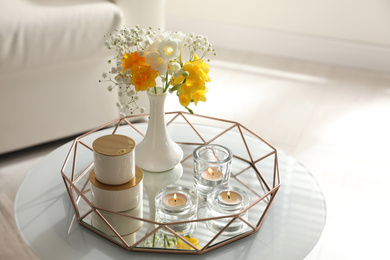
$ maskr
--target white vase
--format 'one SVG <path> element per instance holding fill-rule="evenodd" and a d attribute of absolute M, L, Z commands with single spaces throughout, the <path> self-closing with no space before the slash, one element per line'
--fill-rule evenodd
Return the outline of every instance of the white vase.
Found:
<path fill-rule="evenodd" d="M 162 93 L 163 89 L 157 86 L 157 93 L 156 95 L 154 87 L 147 91 L 150 107 L 149 121 L 146 133 L 144 138 L 140 143 L 136 145 L 135 152 L 135 159 L 136 165 L 144 170 L 151 172 L 163 172 L 171 169 L 180 163 L 183 157 L 183 152 L 180 146 L 173 141 L 168 134 L 165 121 L 165 114 L 164 105 L 167 93 Z"/>

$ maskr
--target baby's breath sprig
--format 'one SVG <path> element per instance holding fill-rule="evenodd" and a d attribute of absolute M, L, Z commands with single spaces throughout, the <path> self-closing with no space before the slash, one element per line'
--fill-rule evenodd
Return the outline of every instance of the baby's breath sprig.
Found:
<path fill-rule="evenodd" d="M 200 35 L 196 35 L 193 33 L 189 33 L 186 38 L 185 44 L 188 48 L 190 52 L 190 60 L 195 61 L 193 60 L 195 53 L 199 52 L 201 53 L 199 57 L 199 59 L 203 59 L 208 54 L 212 53 L 216 56 L 216 53 L 211 44 L 206 36 Z"/>

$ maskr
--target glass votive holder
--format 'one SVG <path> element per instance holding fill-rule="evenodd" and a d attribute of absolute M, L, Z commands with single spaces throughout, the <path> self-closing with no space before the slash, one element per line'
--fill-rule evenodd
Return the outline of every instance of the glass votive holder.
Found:
<path fill-rule="evenodd" d="M 206 218 L 224 216 L 237 214 L 244 209 L 249 206 L 249 197 L 247 193 L 243 190 L 236 187 L 226 186 L 217 187 L 207 198 Z M 215 233 L 217 233 L 227 226 L 227 225 L 233 218 L 220 218 L 222 219 L 211 220 L 207 221 L 206 224 L 209 230 Z M 242 221 L 240 219 L 236 219 L 225 229 L 222 235 L 233 235 L 241 233 L 247 225 Z M 246 211 L 239 216 L 248 221 L 248 211 Z"/>
<path fill-rule="evenodd" d="M 195 192 L 185 187 L 177 186 L 168 186 L 157 193 L 155 198 L 156 212 L 156 221 L 159 222 L 164 223 L 195 220 L 197 216 L 197 206 L 196 201 L 197 201 Z M 187 223 L 173 225 L 169 225 L 169 227 L 178 233 L 182 235 L 186 235 L 190 234 L 195 230 L 196 226 L 196 222 L 191 222 Z M 165 229 L 161 229 L 165 234 L 172 235 L 172 233 Z"/>
<path fill-rule="evenodd" d="M 213 144 L 198 146 L 193 152 L 194 176 L 194 185 L 196 190 L 204 194 L 206 194 L 212 190 L 216 187 L 227 184 L 230 178 L 231 168 L 231 164 L 233 155 L 231 151 L 227 148 L 221 145 Z"/>

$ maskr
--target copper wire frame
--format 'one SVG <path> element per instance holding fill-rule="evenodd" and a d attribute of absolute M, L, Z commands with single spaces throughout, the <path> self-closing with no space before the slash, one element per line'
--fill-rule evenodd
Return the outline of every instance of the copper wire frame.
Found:
<path fill-rule="evenodd" d="M 179 144 L 196 145 L 208 144 L 237 127 L 249 156 L 250 160 L 234 155 L 234 157 L 246 162 L 250 165 L 237 174 L 232 174 L 232 178 L 234 178 L 259 197 L 246 208 L 237 214 L 227 216 L 206 218 L 188 221 L 184 221 L 165 223 L 161 223 L 147 219 L 136 217 L 94 206 L 85 195 L 90 190 L 85 188 L 87 188 L 88 180 L 83 186 L 81 190 L 76 186 L 77 181 L 90 171 L 94 163 L 92 162 L 86 167 L 78 177 L 75 177 L 75 171 L 77 159 L 77 150 L 80 145 L 92 151 L 92 148 L 80 140 L 86 136 L 115 124 L 112 134 L 115 134 L 120 125 L 127 124 L 142 136 L 144 135 L 131 121 L 137 118 L 148 117 L 148 114 L 128 116 L 115 119 L 80 136 L 75 139 L 66 157 L 62 168 L 61 173 L 63 179 L 73 207 L 75 211 L 75 215 L 79 224 L 127 250 L 137 252 L 145 252 L 183 254 L 203 254 L 226 245 L 257 232 L 261 227 L 268 212 L 281 185 L 278 162 L 277 150 L 267 142 L 256 134 L 237 122 L 179 111 L 180 112 L 169 112 L 165 115 L 174 115 L 172 119 L 166 124 L 168 126 L 180 117 L 185 121 L 202 141 L 201 143 L 185 142 L 178 142 Z M 171 225 L 220 219 L 223 218 L 232 218 L 230 222 L 205 245 L 200 249 L 195 246 L 169 227 Z M 108 212 L 148 223 L 153 224 L 157 227 L 138 241 L 132 245 L 129 245 L 104 217 L 100 212 Z M 163 228 L 169 231 L 183 242 L 194 250 L 178 250 L 173 249 L 137 247 L 139 245 L 149 237 Z M 231 126 L 206 142 L 202 136 L 188 118 L 197 117 L 232 124 Z M 252 229 L 247 232 L 231 238 L 217 244 L 211 245 L 229 226 L 236 218 L 242 221 Z M 250 150 L 242 130 L 243 129 L 265 144 L 273 150 L 271 152 L 255 160 Z M 262 187 L 266 193 L 261 196 L 236 177 L 249 168 L 253 168 Z M 116 237 L 112 237 L 102 232 L 87 224 L 83 220 L 94 211 L 98 215 L 111 230 L 115 233 Z M 257 224 L 254 226 L 239 216 L 260 202 L 267 203 L 265 209 L 261 215 Z M 266 181 L 256 165 L 257 163 L 274 154 L 273 171 L 273 179 L 271 184 Z M 81 216 L 78 206 L 78 201 L 82 199 L 92 208 Z M 65 173 L 65 170 L 72 156 L 73 153 L 73 161 L 71 175 L 69 178 Z M 183 159 L 182 163 L 191 157 L 191 155 Z M 120 241 L 116 240 L 117 237 Z"/>

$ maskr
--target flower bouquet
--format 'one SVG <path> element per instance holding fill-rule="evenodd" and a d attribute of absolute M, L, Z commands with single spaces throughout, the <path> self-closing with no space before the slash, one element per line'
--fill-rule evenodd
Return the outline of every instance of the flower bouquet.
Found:
<path fill-rule="evenodd" d="M 209 74 L 210 68 L 204 59 L 208 54 L 215 53 L 206 36 L 192 34 L 186 34 L 179 32 L 163 32 L 146 29 L 136 26 L 129 29 L 125 27 L 108 36 L 105 43 L 108 48 L 115 50 L 117 55 L 108 62 L 113 65 L 110 71 L 103 73 L 103 81 L 114 83 L 108 86 L 108 90 L 112 91 L 115 87 L 119 88 L 118 92 L 119 96 L 127 95 L 127 101 L 122 103 L 123 97 L 117 104 L 122 117 L 126 116 L 125 111 L 130 111 L 130 115 L 139 110 L 142 114 L 145 108 L 137 106 L 138 91 L 147 91 L 150 107 L 149 121 L 145 137 L 136 147 L 136 156 L 137 165 L 145 171 L 156 172 L 162 172 L 180 167 L 180 162 L 183 156 L 183 151 L 168 135 L 164 119 L 164 104 L 167 93 L 176 93 L 180 102 L 190 113 L 194 113 L 188 106 L 193 102 L 196 106 L 199 101 L 206 101 L 205 94 L 209 91 L 205 83 L 210 81 Z"/>
<path fill-rule="evenodd" d="M 124 103 L 122 102 L 116 102 L 122 116 L 125 116 L 124 110 L 128 109 L 132 115 L 137 109 L 143 114 L 144 108 L 137 105 L 137 92 L 146 90 L 153 91 L 157 94 L 158 88 L 156 87 L 161 87 L 162 93 L 168 92 L 175 93 L 178 97 L 180 104 L 193 114 L 193 112 L 188 106 L 193 102 L 196 106 L 199 101 L 206 101 L 205 95 L 208 91 L 206 84 L 210 79 L 208 73 L 211 69 L 204 59 L 209 54 L 215 54 L 214 50 L 209 42 L 207 37 L 191 33 L 185 34 L 181 32 L 160 32 L 160 30 L 155 31 L 150 28 L 146 29 L 136 26 L 132 28 L 124 28 L 107 37 L 105 44 L 107 48 L 115 50 L 117 54 L 115 58 L 108 61 L 113 65 L 109 72 L 104 72 L 102 81 L 113 83 L 108 86 L 108 90 L 112 91 L 115 87 L 119 87 L 118 94 L 120 96 L 127 95 L 129 101 Z M 161 80 L 161 86 L 157 82 L 159 77 Z M 188 59 L 183 59 L 185 55 Z"/>

